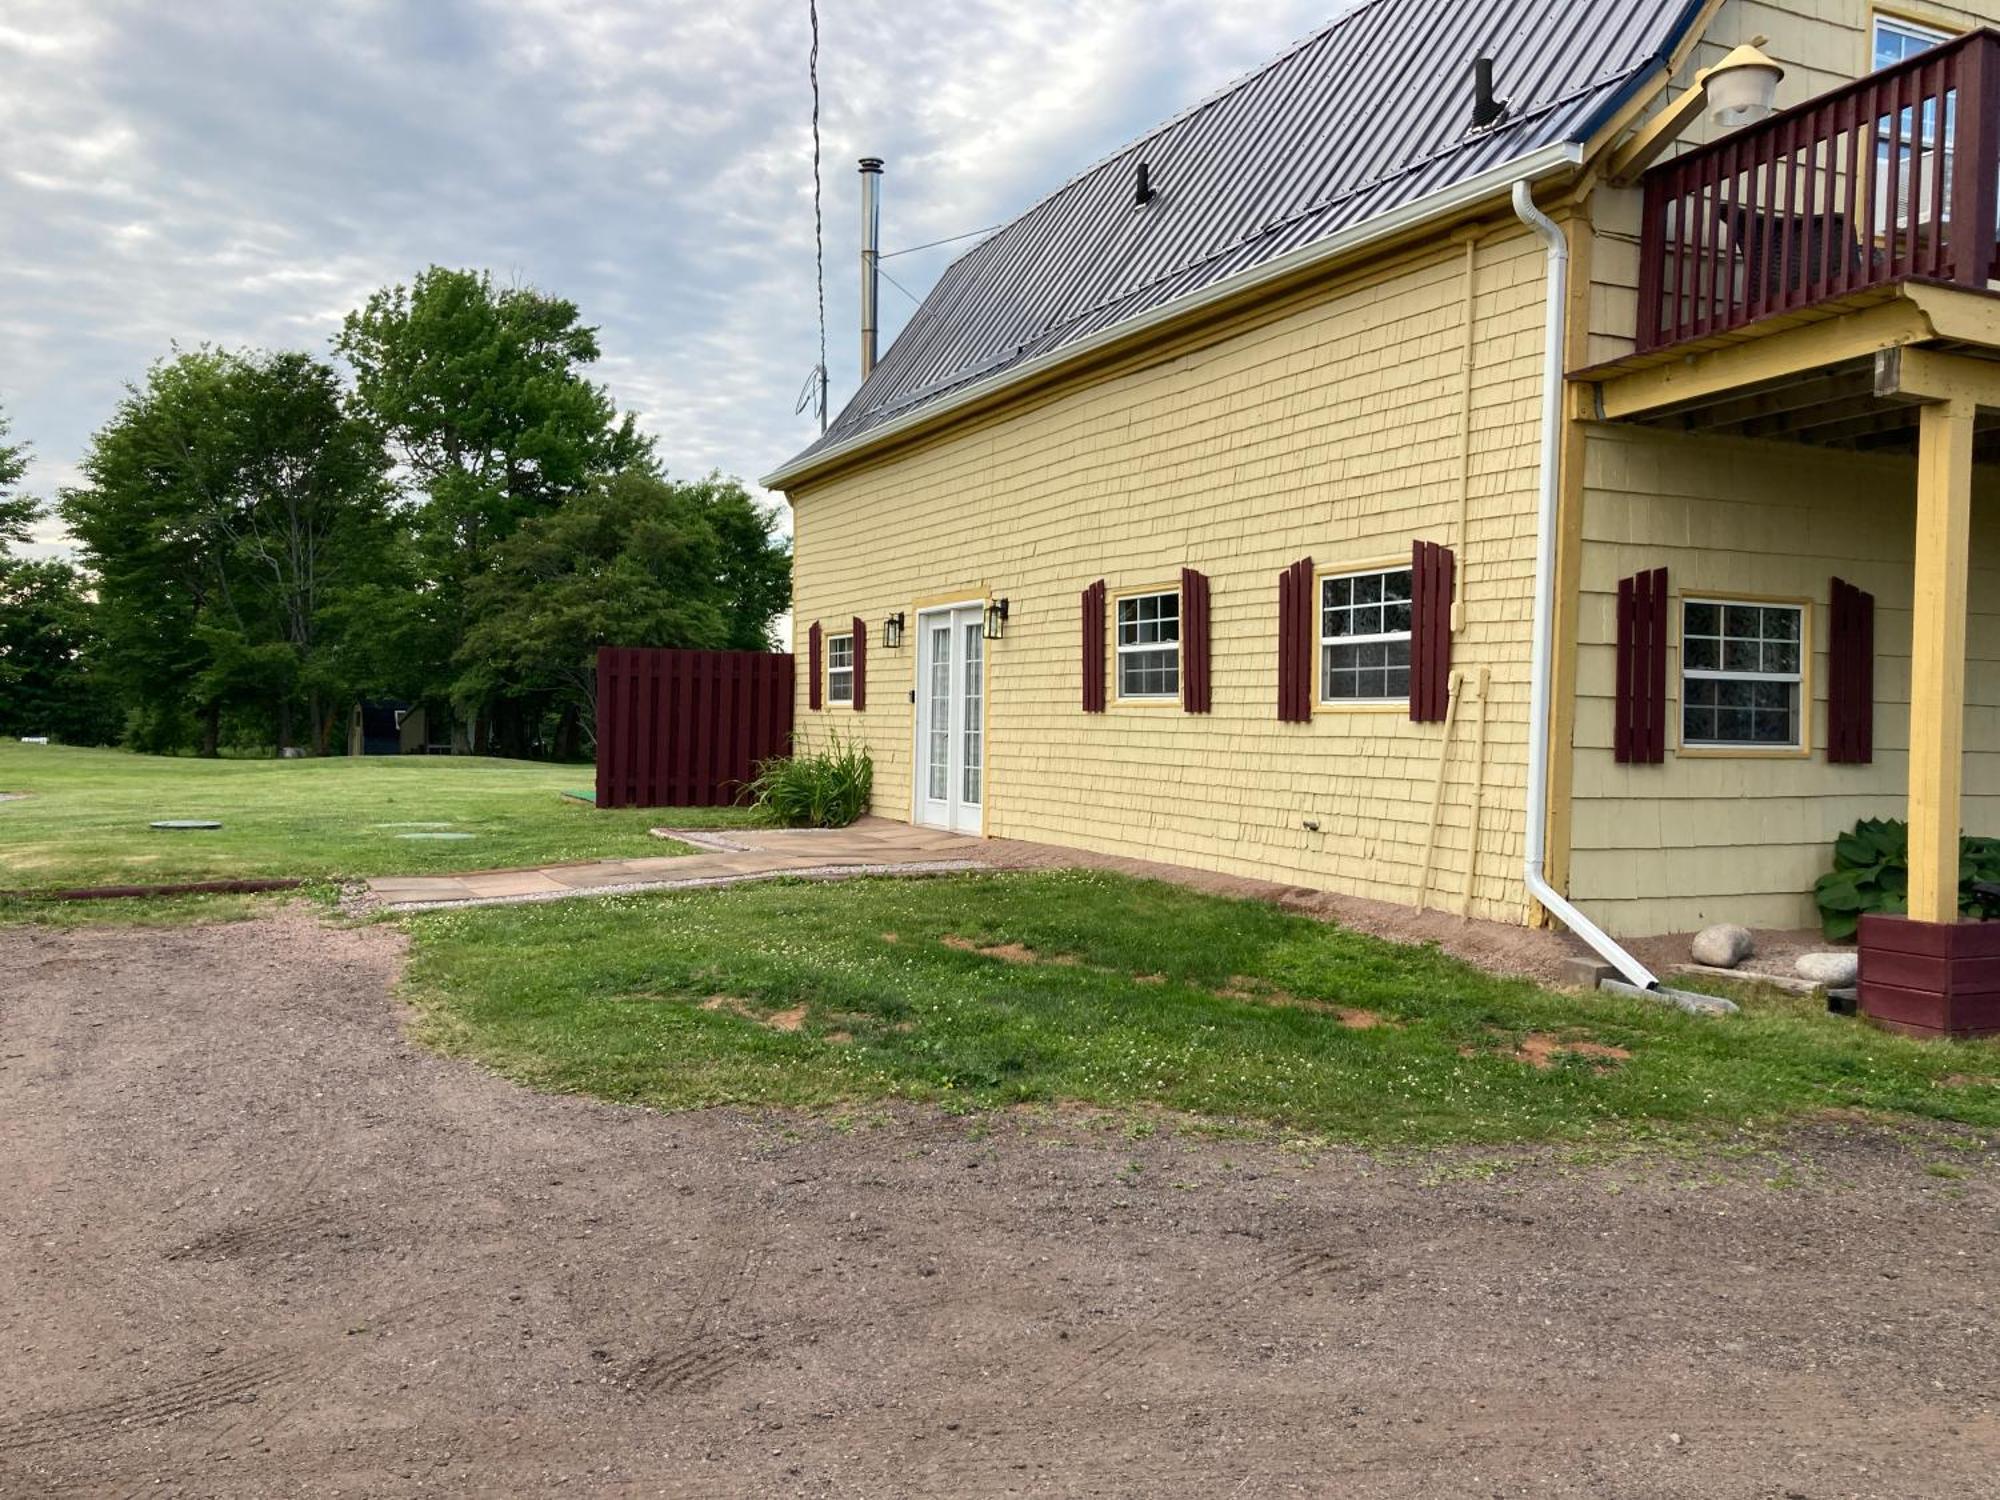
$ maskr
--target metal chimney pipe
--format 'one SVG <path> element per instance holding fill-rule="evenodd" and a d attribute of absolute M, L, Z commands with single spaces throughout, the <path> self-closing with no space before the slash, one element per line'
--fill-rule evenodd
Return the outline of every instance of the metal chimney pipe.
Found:
<path fill-rule="evenodd" d="M 880 187 L 883 164 L 881 158 L 865 157 L 858 162 L 862 188 L 861 327 L 860 373 L 863 381 L 867 380 L 877 361 L 878 325 Z"/>

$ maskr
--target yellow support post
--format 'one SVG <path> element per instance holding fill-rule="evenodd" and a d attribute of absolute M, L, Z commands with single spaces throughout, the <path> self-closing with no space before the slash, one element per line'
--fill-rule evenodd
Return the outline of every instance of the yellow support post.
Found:
<path fill-rule="evenodd" d="M 1958 903 L 1971 499 L 1976 403 L 1964 396 L 1923 406 L 1920 416 L 1917 491 L 1908 804 L 1910 854 L 1909 917 L 1920 922 L 1955 923 L 1959 916 Z"/>

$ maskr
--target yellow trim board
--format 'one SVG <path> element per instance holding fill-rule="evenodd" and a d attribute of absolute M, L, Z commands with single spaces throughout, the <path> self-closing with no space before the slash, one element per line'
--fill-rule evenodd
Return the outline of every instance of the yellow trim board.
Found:
<path fill-rule="evenodd" d="M 1908 769 L 1909 879 L 1908 914 L 1914 921 L 1956 922 L 1964 766 L 1964 735 L 1971 513 L 1976 406 L 1962 399 L 1921 407 L 1917 479 Z"/>
<path fill-rule="evenodd" d="M 1593 415 L 1602 420 L 1624 420 L 1707 399 L 1852 360 L 1869 358 L 1884 350 L 1937 337 L 1937 330 L 1916 299 L 1901 295 L 1892 301 L 1812 324 L 1786 328 L 1722 348 L 1688 355 L 1679 360 L 1597 380 Z"/>

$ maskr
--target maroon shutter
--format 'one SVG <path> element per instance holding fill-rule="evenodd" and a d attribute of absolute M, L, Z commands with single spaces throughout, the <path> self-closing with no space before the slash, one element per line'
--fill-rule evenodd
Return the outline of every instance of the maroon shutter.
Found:
<path fill-rule="evenodd" d="M 864 620 L 854 616 L 851 621 L 852 639 L 852 708 L 858 712 L 866 709 L 866 654 L 867 628 Z"/>
<path fill-rule="evenodd" d="M 1106 584 L 1100 579 L 1081 592 L 1081 662 L 1082 710 L 1088 713 L 1100 713 L 1106 710 Z"/>
<path fill-rule="evenodd" d="M 1831 581 L 1827 760 L 1839 764 L 1871 764 L 1874 685 L 1874 596 L 1836 577 Z M 1801 653 L 1810 653 L 1811 641 L 1801 642 Z M 1802 711 L 1810 713 L 1811 704 L 1802 704 Z"/>
<path fill-rule="evenodd" d="M 1313 702 L 1314 621 L 1316 616 L 1312 561 L 1309 557 L 1292 564 L 1279 577 L 1278 678 L 1278 716 L 1281 721 L 1299 723 L 1311 721 Z"/>
<path fill-rule="evenodd" d="M 1451 550 L 1438 544 L 1419 541 L 1413 545 L 1409 713 L 1414 722 L 1440 722 L 1447 716 L 1451 655 L 1451 606 L 1455 581 L 1455 557 Z"/>
<path fill-rule="evenodd" d="M 1614 708 L 1614 756 L 1619 763 L 1656 764 L 1663 762 L 1665 742 L 1668 575 L 1663 567 L 1619 581 L 1617 618 L 1616 694 Z"/>
<path fill-rule="evenodd" d="M 1211 712 L 1209 579 L 1193 569 L 1183 568 L 1181 575 L 1180 608 L 1182 702 L 1185 712 L 1206 713 Z"/>
<path fill-rule="evenodd" d="M 808 705 L 811 710 L 821 710 L 823 702 L 823 641 L 821 625 L 816 620 L 809 629 L 809 696 Z"/>

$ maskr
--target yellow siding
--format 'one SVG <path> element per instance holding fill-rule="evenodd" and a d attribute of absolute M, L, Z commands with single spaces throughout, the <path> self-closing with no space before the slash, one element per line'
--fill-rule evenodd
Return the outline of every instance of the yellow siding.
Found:
<path fill-rule="evenodd" d="M 1510 223 L 1477 251 L 1470 536 L 1457 538 L 1463 252 L 1443 239 L 1386 273 L 1329 287 L 967 428 L 808 487 L 795 495 L 797 647 L 813 621 L 870 621 L 868 710 L 815 714 L 798 705 L 808 741 L 835 727 L 863 738 L 876 761 L 876 812 L 910 816 L 916 600 L 988 591 L 1012 601 L 1006 639 L 988 646 L 987 831 L 1394 899 L 1412 900 L 1425 845 L 1443 729 L 1390 713 L 1322 712 L 1307 726 L 1276 722 L 1276 575 L 1306 554 L 1323 568 L 1407 554 L 1413 538 L 1446 541 L 1457 547 L 1468 607 L 1454 666 L 1493 669 L 1482 830 L 1469 834 L 1474 736 L 1465 713 L 1449 759 L 1432 900 L 1454 906 L 1474 847 L 1475 913 L 1517 922 L 1525 915 L 1520 878 L 1543 256 Z M 1214 712 L 1206 717 L 1132 704 L 1089 716 L 1079 709 L 1079 591 L 1099 577 L 1115 592 L 1175 577 L 1184 564 L 1211 577 Z M 880 645 L 881 618 L 901 609 L 911 622 L 902 650 Z"/>
<path fill-rule="evenodd" d="M 1907 778 L 1915 461 L 1781 445 L 1593 426 L 1587 447 L 1570 894 L 1588 914 L 1618 935 L 1690 930 L 1721 919 L 1790 927 L 1814 921 L 1809 887 L 1828 866 L 1834 836 L 1863 816 L 1903 816 Z M 1669 737 L 1665 765 L 1621 766 L 1611 757 L 1618 579 L 1657 565 L 1669 567 L 1672 593 L 1802 596 L 1814 600 L 1813 756 L 1783 760 L 1677 755 L 1678 610 L 1669 658 Z M 2000 832 L 2000 512 L 2000 485 L 1982 474 L 1974 512 L 1965 767 L 1965 824 L 1973 832 Z M 1870 766 L 1831 765 L 1825 759 L 1826 604 L 1834 574 L 1874 593 L 1877 601 L 1875 760 Z"/>

